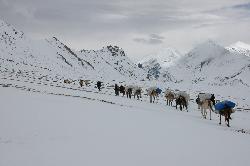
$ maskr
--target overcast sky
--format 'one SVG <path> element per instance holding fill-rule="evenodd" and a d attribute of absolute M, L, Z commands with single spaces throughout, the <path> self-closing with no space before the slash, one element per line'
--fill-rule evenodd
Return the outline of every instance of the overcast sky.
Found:
<path fill-rule="evenodd" d="M 122 0 L 24 0 L 0 0 L 0 19 L 12 24 L 32 38 L 44 39 L 55 36 L 63 42 L 73 48 L 78 50 L 83 49 L 98 49 L 110 44 L 119 46 L 123 48 L 128 56 L 135 60 L 137 60 L 144 56 L 156 51 L 164 47 L 172 47 L 177 49 L 184 54 L 191 49 L 195 44 L 202 42 L 208 39 L 212 39 L 225 46 L 238 41 L 242 41 L 250 44 L 250 1 L 244 0 Z"/>

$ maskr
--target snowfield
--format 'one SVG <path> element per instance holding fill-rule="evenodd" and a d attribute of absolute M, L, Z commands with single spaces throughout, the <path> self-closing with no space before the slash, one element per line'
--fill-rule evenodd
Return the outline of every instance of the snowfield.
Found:
<path fill-rule="evenodd" d="M 201 119 L 200 111 L 198 112 L 195 103 L 190 103 L 189 112 L 177 111 L 173 108 L 165 105 L 164 101 L 160 98 L 157 103 L 150 104 L 147 96 L 143 96 L 142 101 L 130 100 L 120 96 L 114 96 L 111 89 L 106 94 L 105 89 L 100 93 L 96 93 L 96 89 L 91 89 L 87 92 L 71 89 L 52 87 L 43 91 L 38 90 L 38 87 L 27 88 L 31 85 L 22 86 L 22 88 L 12 87 L 9 83 L 9 87 L 0 87 L 0 93 L 1 108 L 0 111 L 0 166 L 56 166 L 80 165 L 97 166 L 101 165 L 118 166 L 126 165 L 135 166 L 150 166 L 154 165 L 161 166 L 169 165 L 176 166 L 182 165 L 203 166 L 209 165 L 217 166 L 226 165 L 230 166 L 241 165 L 250 165 L 250 143 L 249 145 L 250 136 L 249 132 L 250 116 L 248 112 L 237 112 L 232 115 L 231 128 L 226 127 L 225 125 L 219 126 L 217 115 L 213 114 L 213 121 Z M 246 133 L 239 132 L 242 128 Z M 82 98 L 87 94 L 89 98 Z"/>

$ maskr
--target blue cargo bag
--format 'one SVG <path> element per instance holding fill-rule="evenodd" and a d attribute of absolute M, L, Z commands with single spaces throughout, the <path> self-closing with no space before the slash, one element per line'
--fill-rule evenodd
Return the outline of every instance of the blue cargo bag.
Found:
<path fill-rule="evenodd" d="M 159 88 L 156 89 L 157 94 L 161 94 L 162 90 Z"/>
<path fill-rule="evenodd" d="M 220 102 L 216 104 L 215 105 L 215 109 L 219 111 L 220 111 L 226 108 L 234 108 L 236 104 L 235 103 L 231 101 L 226 100 L 221 102 Z"/>

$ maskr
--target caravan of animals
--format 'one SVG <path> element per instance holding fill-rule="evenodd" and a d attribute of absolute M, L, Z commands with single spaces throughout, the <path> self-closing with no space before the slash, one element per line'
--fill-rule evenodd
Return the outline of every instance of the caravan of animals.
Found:
<path fill-rule="evenodd" d="M 241 108 L 247 111 L 248 104 L 246 99 L 242 99 L 237 96 L 233 97 L 233 93 L 229 95 L 221 93 L 221 89 L 226 88 L 229 86 L 236 88 L 240 86 L 240 90 L 249 92 L 249 81 L 247 76 L 244 81 L 244 77 L 250 70 L 250 63 L 249 52 L 237 52 L 237 47 L 231 47 L 225 50 L 211 40 L 196 47 L 186 56 L 181 56 L 174 66 L 164 68 L 160 66 L 157 78 L 153 73 L 156 61 L 151 65 L 152 59 L 141 64 L 137 65 L 130 60 L 122 49 L 116 46 L 108 46 L 96 51 L 92 50 L 88 50 L 74 51 L 54 37 L 53 38 L 40 41 L 33 41 L 25 36 L 23 32 L 18 30 L 13 26 L 3 21 L 0 21 L 0 67 L 2 87 L 12 87 L 35 92 L 43 92 L 36 89 L 33 85 L 23 86 L 26 83 L 36 83 L 50 86 L 68 88 L 68 89 L 89 91 L 93 90 L 93 87 L 97 88 L 96 93 L 109 93 L 109 95 L 121 96 L 131 99 L 133 98 L 139 101 L 143 99 L 153 104 L 159 104 L 161 100 L 165 100 L 166 111 L 168 107 L 176 107 L 177 110 L 196 111 L 188 109 L 190 102 L 197 104 L 197 110 L 200 110 L 202 119 L 207 119 L 207 113 L 211 121 L 211 114 L 214 113 L 218 114 L 219 124 L 221 124 L 221 117 L 224 116 L 226 126 L 230 127 L 231 115 Z M 238 58 L 243 57 L 240 61 L 244 61 L 243 67 L 238 67 L 239 71 L 227 72 L 227 76 L 214 76 L 215 79 L 211 81 L 210 77 L 202 75 L 204 71 L 208 71 L 208 66 L 213 63 L 217 63 L 214 57 L 207 58 L 199 63 L 198 69 L 193 77 L 188 77 L 193 71 L 189 70 L 192 66 L 195 70 L 197 66 L 191 64 L 187 61 L 196 57 L 202 47 L 216 49 L 216 51 L 212 50 L 211 54 L 221 53 L 221 57 L 225 57 L 232 58 L 233 54 L 237 54 Z M 205 85 L 211 90 L 208 92 L 203 89 Z M 42 83 L 42 81 L 50 81 L 55 84 Z M 73 85 L 76 89 L 66 86 Z M 200 76 L 198 77 L 197 71 L 200 71 Z M 213 88 L 209 88 L 214 86 L 214 92 L 211 92 Z M 184 63 L 189 69 L 184 68 Z M 183 72 L 183 77 L 179 74 Z M 112 89 L 115 93 L 110 93 Z M 233 76 L 228 77 L 229 73 Z M 64 94 L 66 97 L 71 95 Z M 48 94 L 56 94 L 52 92 Z M 209 52 L 209 50 L 204 51 Z"/>
<path fill-rule="evenodd" d="M 231 119 L 230 115 L 235 112 L 234 107 L 235 107 L 235 103 L 226 100 L 221 102 L 218 100 L 216 102 L 214 94 L 204 93 L 199 93 L 196 100 L 195 100 L 198 106 L 198 109 L 200 109 L 202 116 L 202 118 L 206 119 L 207 117 L 207 110 L 209 110 L 210 114 L 209 118 L 211 121 L 211 112 L 215 112 L 215 113 L 219 114 L 220 120 L 219 124 L 221 125 L 221 116 L 225 116 L 225 120 L 227 126 L 230 127 L 229 119 L 230 120 Z M 166 101 L 166 105 L 171 106 L 173 106 L 173 102 L 175 99 L 175 108 L 177 109 L 179 105 L 180 112 L 181 110 L 182 112 L 184 107 L 188 113 L 188 104 L 190 100 L 190 96 L 185 91 L 173 90 L 172 90 L 168 88 L 164 93 L 164 97 Z M 142 93 L 143 91 L 141 87 L 137 86 L 126 86 L 115 84 L 114 86 L 114 90 L 115 96 L 119 96 L 120 93 L 123 97 L 125 96 L 130 99 L 133 98 L 139 100 L 142 98 Z M 149 97 L 149 102 L 151 103 L 155 103 L 156 99 L 159 97 L 162 92 L 161 88 L 151 87 L 147 89 L 146 90 L 146 94 L 144 95 Z M 82 87 L 84 81 L 87 87 L 90 83 L 89 84 L 90 80 L 79 80 L 79 86 Z M 100 92 L 103 86 L 101 81 L 97 81 L 96 86 L 96 87 L 99 91 Z M 65 82 L 64 83 L 68 84 L 76 82 L 78 80 L 71 81 L 67 79 L 63 81 Z M 213 108 L 214 106 L 216 109 L 215 111 Z M 217 104 L 214 103 L 217 102 Z"/>

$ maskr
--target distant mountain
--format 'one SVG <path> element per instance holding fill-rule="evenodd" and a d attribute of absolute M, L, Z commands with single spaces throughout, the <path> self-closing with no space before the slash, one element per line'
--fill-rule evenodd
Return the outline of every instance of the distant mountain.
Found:
<path fill-rule="evenodd" d="M 5 69 L 16 71 L 34 71 L 48 74 L 59 75 L 66 78 L 77 79 L 81 78 L 88 79 L 103 79 L 103 78 L 111 80 L 141 79 L 145 78 L 145 73 L 143 69 L 141 69 L 128 58 L 123 50 L 116 46 L 108 46 L 96 51 L 92 50 L 91 51 L 85 50 L 78 52 L 70 48 L 55 37 L 48 39 L 38 41 L 29 39 L 23 32 L 16 29 L 15 27 L 0 20 L 0 62 L 2 70 Z"/>
<path fill-rule="evenodd" d="M 177 65 L 169 69 L 170 73 L 178 79 L 183 78 L 184 82 L 189 82 L 193 84 L 207 85 L 218 86 L 227 86 L 225 85 L 234 86 L 241 86 L 250 87 L 250 78 L 246 75 L 250 75 L 250 58 L 241 54 L 234 52 L 232 52 L 220 45 L 213 41 L 210 40 L 205 42 L 198 45 L 193 49 L 186 55 L 180 59 Z"/>
<path fill-rule="evenodd" d="M 141 69 L 128 58 L 125 53 L 123 49 L 122 49 L 117 46 L 108 46 L 98 50 L 81 50 L 79 54 L 80 58 L 85 60 L 89 62 L 93 67 L 93 68 L 98 74 L 100 76 L 103 78 L 108 78 L 112 79 L 116 78 L 121 77 L 128 79 L 137 79 L 141 80 L 141 79 L 145 78 L 145 70 Z"/>
<path fill-rule="evenodd" d="M 140 61 L 138 63 L 141 67 L 147 71 L 147 78 L 151 79 L 155 79 L 167 81 L 175 81 L 174 77 L 168 74 L 170 73 L 166 72 L 166 69 L 172 66 L 176 65 L 176 63 L 182 56 L 182 54 L 177 50 L 170 48 L 163 48 L 157 52 L 153 54 L 151 54 L 145 57 Z"/>
<path fill-rule="evenodd" d="M 238 42 L 226 48 L 210 40 L 197 45 L 191 51 L 185 55 L 181 55 L 178 51 L 170 48 L 164 48 L 156 53 L 146 57 L 136 65 L 127 57 L 123 49 L 116 46 L 106 46 L 99 50 L 86 50 L 76 51 L 70 48 L 55 37 L 48 39 L 38 41 L 29 39 L 23 32 L 16 29 L 15 27 L 0 20 L 0 69 L 3 73 L 4 71 L 19 72 L 28 72 L 39 75 L 48 75 L 74 79 L 88 79 L 109 81 L 107 80 L 124 81 L 155 80 L 160 82 L 164 82 L 184 84 L 190 87 L 194 85 L 203 87 L 208 86 L 215 86 L 220 87 L 224 86 L 237 87 L 250 87 L 250 61 L 249 50 L 250 46 L 242 42 Z"/>
<path fill-rule="evenodd" d="M 182 55 L 178 50 L 170 48 L 162 48 L 162 49 L 155 53 L 149 55 L 145 57 L 140 61 L 137 63 L 146 64 L 153 61 L 157 61 L 160 65 L 160 66 L 164 68 L 168 67 L 172 65 L 175 65 L 175 62 L 179 60 L 177 59 L 180 59 Z"/>

